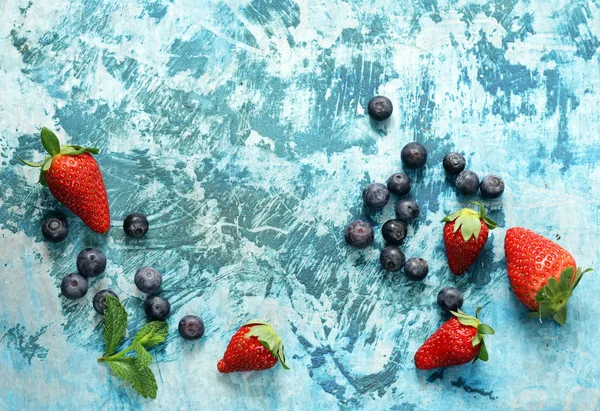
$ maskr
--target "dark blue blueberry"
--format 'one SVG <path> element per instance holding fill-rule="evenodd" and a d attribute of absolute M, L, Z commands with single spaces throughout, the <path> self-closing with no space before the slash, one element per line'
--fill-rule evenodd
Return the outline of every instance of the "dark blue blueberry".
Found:
<path fill-rule="evenodd" d="M 405 166 L 409 168 L 419 168 L 423 166 L 426 162 L 427 158 L 427 151 L 425 147 L 421 144 L 416 142 L 411 142 L 404 146 L 401 152 L 401 159 Z"/>
<path fill-rule="evenodd" d="M 160 273 L 155 269 L 151 267 L 142 267 L 135 273 L 134 281 L 138 289 L 143 292 L 151 294 L 159 291 L 162 283 L 162 277 Z"/>
<path fill-rule="evenodd" d="M 182 338 L 189 340 L 195 340 L 201 338 L 204 334 L 204 324 L 201 318 L 197 316 L 191 315 L 185 315 L 180 321 L 178 326 L 178 330 Z"/>
<path fill-rule="evenodd" d="M 388 119 L 391 115 L 393 110 L 393 106 L 391 101 L 387 97 L 383 96 L 375 96 L 368 104 L 368 113 L 373 120 L 382 121 Z"/>
<path fill-rule="evenodd" d="M 80 274 L 88 278 L 97 276 L 105 270 L 106 266 L 106 258 L 104 254 L 101 250 L 93 248 L 87 248 L 80 252 L 77 258 L 77 267 Z"/>
<path fill-rule="evenodd" d="M 106 299 L 107 295 L 109 295 L 113 297 L 118 299 L 118 297 L 113 291 L 106 289 L 100 291 L 96 293 L 93 299 L 93 307 L 95 311 L 102 315 L 104 315 L 104 311 L 106 307 L 105 304 Z"/>
<path fill-rule="evenodd" d="M 147 315 L 150 319 L 159 321 L 163 321 L 169 316 L 170 312 L 170 303 L 164 298 L 159 296 L 155 296 L 148 299 L 145 304 L 145 311 Z"/>
<path fill-rule="evenodd" d="M 62 219 L 57 217 L 50 217 L 43 221 L 42 226 L 42 234 L 45 239 L 53 243 L 57 243 L 63 241 L 67 236 L 69 231 L 69 227 L 66 219 Z"/>
<path fill-rule="evenodd" d="M 387 181 L 387 187 L 390 192 L 399 196 L 403 196 L 409 193 L 411 189 L 411 180 L 406 174 L 402 173 L 396 173 L 389 177 Z"/>
<path fill-rule="evenodd" d="M 71 299 L 77 299 L 83 297 L 87 293 L 88 289 L 88 282 L 86 278 L 81 275 L 77 273 L 73 273 L 64 277 L 61 284 L 61 291 L 64 297 Z"/>
<path fill-rule="evenodd" d="M 397 218 L 407 223 L 413 220 L 419 216 L 419 207 L 415 200 L 411 199 L 402 199 L 397 202 L 395 207 L 395 211 Z"/>
<path fill-rule="evenodd" d="M 419 281 L 423 280 L 428 274 L 428 265 L 427 261 L 421 258 L 413 257 L 407 260 L 404 266 L 404 272 L 407 278 L 411 279 L 409 280 Z"/>
<path fill-rule="evenodd" d="M 350 245 L 356 248 L 362 249 L 367 247 L 373 243 L 374 237 L 374 231 L 371 225 L 367 222 L 360 220 L 356 220 L 348 225 L 345 230 L 345 241 Z"/>
<path fill-rule="evenodd" d="M 459 173 L 455 181 L 456 188 L 459 193 L 465 195 L 473 195 L 477 193 L 479 189 L 479 179 L 476 173 L 469 170 L 465 170 Z"/>
<path fill-rule="evenodd" d="M 405 263 L 405 256 L 401 249 L 395 246 L 386 246 L 382 251 L 380 255 L 380 264 L 384 270 L 392 272 L 401 270 Z"/>
<path fill-rule="evenodd" d="M 386 186 L 380 183 L 372 183 L 367 186 L 363 191 L 362 195 L 364 203 L 366 207 L 372 210 L 379 210 L 385 207 L 389 200 L 390 194 Z"/>
<path fill-rule="evenodd" d="M 463 297 L 461 292 L 457 289 L 453 287 L 446 287 L 440 291 L 437 297 L 437 302 L 440 307 L 446 312 L 455 311 L 462 307 L 463 301 Z"/>
<path fill-rule="evenodd" d="M 405 238 L 407 234 L 407 226 L 405 222 L 401 220 L 397 219 L 393 219 L 385 222 L 382 227 L 382 233 L 383 237 L 388 243 L 393 244 L 398 244 L 402 243 Z"/>
<path fill-rule="evenodd" d="M 446 154 L 443 160 L 443 166 L 446 172 L 451 175 L 457 175 L 465 169 L 466 165 L 466 161 L 463 155 L 459 153 L 455 152 L 451 152 Z"/>
<path fill-rule="evenodd" d="M 139 238 L 143 236 L 147 233 L 149 226 L 148 221 L 144 214 L 136 213 L 132 213 L 126 217 L 123 224 L 123 228 L 126 234 L 130 237 Z"/>
<path fill-rule="evenodd" d="M 503 194 L 505 186 L 503 180 L 499 177 L 495 175 L 488 175 L 483 178 L 480 185 L 480 188 L 482 196 L 490 198 L 495 198 L 499 197 Z"/>

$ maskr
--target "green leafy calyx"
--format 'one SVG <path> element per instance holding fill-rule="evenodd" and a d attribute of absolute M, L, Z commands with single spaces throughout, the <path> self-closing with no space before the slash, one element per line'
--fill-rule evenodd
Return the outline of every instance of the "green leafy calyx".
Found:
<path fill-rule="evenodd" d="M 456 312 L 452 311 L 451 312 L 458 320 L 463 325 L 472 327 L 476 329 L 477 333 L 472 340 L 472 346 L 475 347 L 480 344 L 479 353 L 473 362 L 478 360 L 487 361 L 489 357 L 484 341 L 485 335 L 490 335 L 495 334 L 495 331 L 489 326 L 480 322 L 479 318 L 479 314 L 481 310 L 480 306 L 476 311 L 476 316 L 474 317 L 463 312 L 459 308 Z"/>
<path fill-rule="evenodd" d="M 55 157 L 59 155 L 71 155 L 73 156 L 81 154 L 85 152 L 92 154 L 96 154 L 100 151 L 96 148 L 88 148 L 80 146 L 60 146 L 60 142 L 54 132 L 43 126 L 41 133 L 41 141 L 44 148 L 49 155 L 41 162 L 33 162 L 27 161 L 18 156 L 18 159 L 24 164 L 31 167 L 41 167 L 40 174 L 39 183 L 45 186 L 47 186 L 45 174 L 50 168 Z"/>
<path fill-rule="evenodd" d="M 273 356 L 277 357 L 284 369 L 288 370 L 289 368 L 285 362 L 284 345 L 282 340 L 268 323 L 261 320 L 252 320 L 243 325 L 246 326 L 251 326 L 251 330 L 245 335 L 245 338 L 249 338 L 253 336 L 257 337 L 259 342 L 272 353 Z"/>
<path fill-rule="evenodd" d="M 482 227 L 481 220 L 487 225 L 489 229 L 493 229 L 497 227 L 497 223 L 488 217 L 485 209 L 481 204 L 476 202 L 479 207 L 479 212 L 469 208 L 465 208 L 455 212 L 445 217 L 441 222 L 454 222 L 454 233 L 460 229 L 463 238 L 466 243 L 472 237 L 478 239 Z"/>
<path fill-rule="evenodd" d="M 152 360 L 152 355 L 145 349 L 165 341 L 168 333 L 168 326 L 166 322 L 155 321 L 147 324 L 139 330 L 130 346 L 115 354 L 114 352 L 125 336 L 127 321 L 127 313 L 117 298 L 107 295 L 106 302 L 104 330 L 105 340 L 105 354 L 97 360 L 101 362 L 106 362 L 113 371 L 116 376 L 129 382 L 138 393 L 145 397 L 156 398 L 157 390 L 156 380 L 152 371 L 148 366 Z M 135 353 L 135 357 L 127 354 L 131 352 Z"/>
<path fill-rule="evenodd" d="M 551 317 L 557 322 L 562 325 L 566 324 L 567 316 L 567 303 L 581 279 L 586 272 L 592 271 L 592 269 L 581 270 L 581 267 L 575 271 L 574 267 L 569 267 L 562 271 L 559 282 L 553 277 L 550 278 L 547 284 L 537 293 L 536 300 L 539 304 L 538 310 L 529 316 L 541 319 Z"/>

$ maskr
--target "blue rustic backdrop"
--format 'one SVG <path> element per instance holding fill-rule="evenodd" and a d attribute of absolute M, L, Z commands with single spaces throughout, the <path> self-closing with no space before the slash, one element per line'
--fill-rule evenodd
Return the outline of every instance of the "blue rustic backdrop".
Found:
<path fill-rule="evenodd" d="M 4 410 L 48 409 L 381 410 L 496 409 L 600 410 L 599 276 L 593 273 L 585 278 L 569 306 L 569 325 L 533 322 L 509 290 L 502 243 L 507 226 L 529 226 L 570 250 L 581 266 L 599 267 L 600 201 L 600 3 L 596 0 L 225 0 L 0 0 L 0 367 L 0 408 Z M 133 285 L 133 274 L 142 265 L 152 265 L 164 273 L 163 293 L 173 305 L 168 342 L 153 350 L 159 389 L 157 400 L 144 400 L 95 360 L 102 352 L 102 318 L 94 313 L 90 301 L 97 290 L 111 287 L 125 303 L 130 316 L 130 332 L 144 323 L 143 296 Z M 37 171 L 20 165 L 15 156 L 42 159 L 39 131 L 44 126 L 54 129 L 64 143 L 97 146 L 110 201 L 113 225 L 107 236 L 95 235 L 70 213 L 71 233 L 65 242 L 53 246 L 41 239 L 40 222 L 49 211 L 62 208 L 37 182 Z M 403 247 L 407 255 L 428 259 L 431 273 L 421 284 L 382 272 L 378 263 L 381 223 L 393 216 L 392 203 L 382 213 L 366 216 L 361 205 L 361 188 L 401 170 L 400 148 L 409 141 L 421 141 L 430 151 L 426 168 L 410 173 L 421 214 Z M 465 277 L 454 278 L 445 264 L 440 221 L 444 215 L 477 199 L 458 197 L 440 165 L 442 156 L 451 149 L 465 154 L 469 168 L 480 174 L 497 173 L 508 186 L 502 199 L 484 202 L 502 226 L 493 232 L 480 259 Z M 490 361 L 437 372 L 416 372 L 411 358 L 422 341 L 444 321 L 434 300 L 438 290 L 451 284 L 464 291 L 466 312 L 483 305 L 482 317 L 498 331 L 489 341 Z M 234 329 L 253 316 L 269 320 L 284 339 L 291 369 L 221 376 L 215 368 Z M 76 253 L 89 245 L 103 248 L 109 260 L 106 273 L 92 282 L 87 296 L 70 302 L 59 295 L 61 277 L 75 270 Z M 368 217 L 378 230 L 374 246 L 361 252 L 347 248 L 341 233 L 348 221 Z M 206 336 L 198 342 L 184 342 L 175 331 L 180 316 L 198 313 L 206 323 Z M 148 214 L 152 228 L 141 241 L 124 238 L 122 218 L 134 210 Z M 395 108 L 392 119 L 379 125 L 365 115 L 366 102 L 378 93 L 391 97 Z"/>

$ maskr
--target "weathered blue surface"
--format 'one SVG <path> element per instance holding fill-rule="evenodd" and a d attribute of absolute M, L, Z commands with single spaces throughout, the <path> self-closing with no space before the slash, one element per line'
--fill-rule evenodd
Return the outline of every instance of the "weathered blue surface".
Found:
<path fill-rule="evenodd" d="M 416 1 L 330 0 L 131 0 L 0 0 L 0 273 L 0 409 L 386 409 L 391 410 L 492 409 L 600 410 L 599 277 L 593 273 L 585 278 L 571 303 L 568 326 L 526 320 L 526 310 L 510 293 L 502 254 L 505 227 L 524 225 L 556 240 L 574 254 L 580 266 L 600 267 L 598 253 L 600 182 L 600 3 L 596 0 L 426 0 Z M 157 401 L 143 400 L 95 361 L 102 349 L 101 321 L 90 305 L 95 291 L 110 286 L 125 302 L 135 329 L 145 321 L 141 308 L 144 297 L 133 286 L 133 274 L 141 265 L 153 265 L 164 273 L 164 293 L 173 304 L 169 342 L 154 352 L 159 389 Z M 382 242 L 378 231 L 375 246 L 365 251 L 348 250 L 340 233 L 347 222 L 362 216 L 360 189 L 401 169 L 399 149 L 413 139 L 426 144 L 431 155 L 425 170 L 410 174 L 422 214 L 403 248 L 408 256 L 420 256 L 430 261 L 431 275 L 421 284 L 381 273 L 377 259 Z M 36 171 L 19 165 L 15 156 L 41 157 L 38 133 L 42 126 L 54 128 L 64 142 L 98 146 L 114 223 L 108 235 L 95 235 L 73 216 L 71 233 L 66 242 L 54 246 L 41 240 L 40 221 L 58 203 L 36 183 Z M 494 172 L 504 177 L 508 189 L 501 200 L 485 203 L 503 227 L 494 231 L 480 260 L 467 276 L 453 279 L 446 266 L 441 239 L 441 217 L 473 200 L 457 197 L 439 165 L 448 150 L 465 152 L 469 167 L 481 175 Z M 433 299 L 440 288 L 453 284 L 464 291 L 466 312 L 483 305 L 483 318 L 498 331 L 489 341 L 490 362 L 436 372 L 416 372 L 411 358 L 421 342 L 443 321 Z M 219 375 L 215 366 L 235 328 L 252 316 L 270 320 L 285 340 L 291 371 L 280 369 L 248 375 Z M 101 246 L 110 261 L 105 275 L 93 282 L 86 298 L 71 303 L 59 295 L 60 278 L 74 270 L 77 251 L 87 246 Z M 198 343 L 183 342 L 174 330 L 179 318 L 188 313 L 200 314 L 207 324 L 207 335 Z M 392 119 L 383 125 L 372 124 L 363 111 L 374 94 L 387 94 L 396 106 Z M 147 239 L 127 240 L 120 226 L 124 216 L 133 211 L 148 213 L 152 225 Z M 377 228 L 394 213 L 391 206 L 371 218 Z"/>

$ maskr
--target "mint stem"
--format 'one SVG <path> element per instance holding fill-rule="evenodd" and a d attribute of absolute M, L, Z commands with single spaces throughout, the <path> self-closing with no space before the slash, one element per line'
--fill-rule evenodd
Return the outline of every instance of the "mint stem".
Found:
<path fill-rule="evenodd" d="M 125 356 L 126 353 L 133 350 L 135 346 L 131 345 L 130 346 L 123 350 L 115 354 L 109 356 L 105 356 L 98 358 L 98 362 L 104 362 L 113 360 Z"/>

